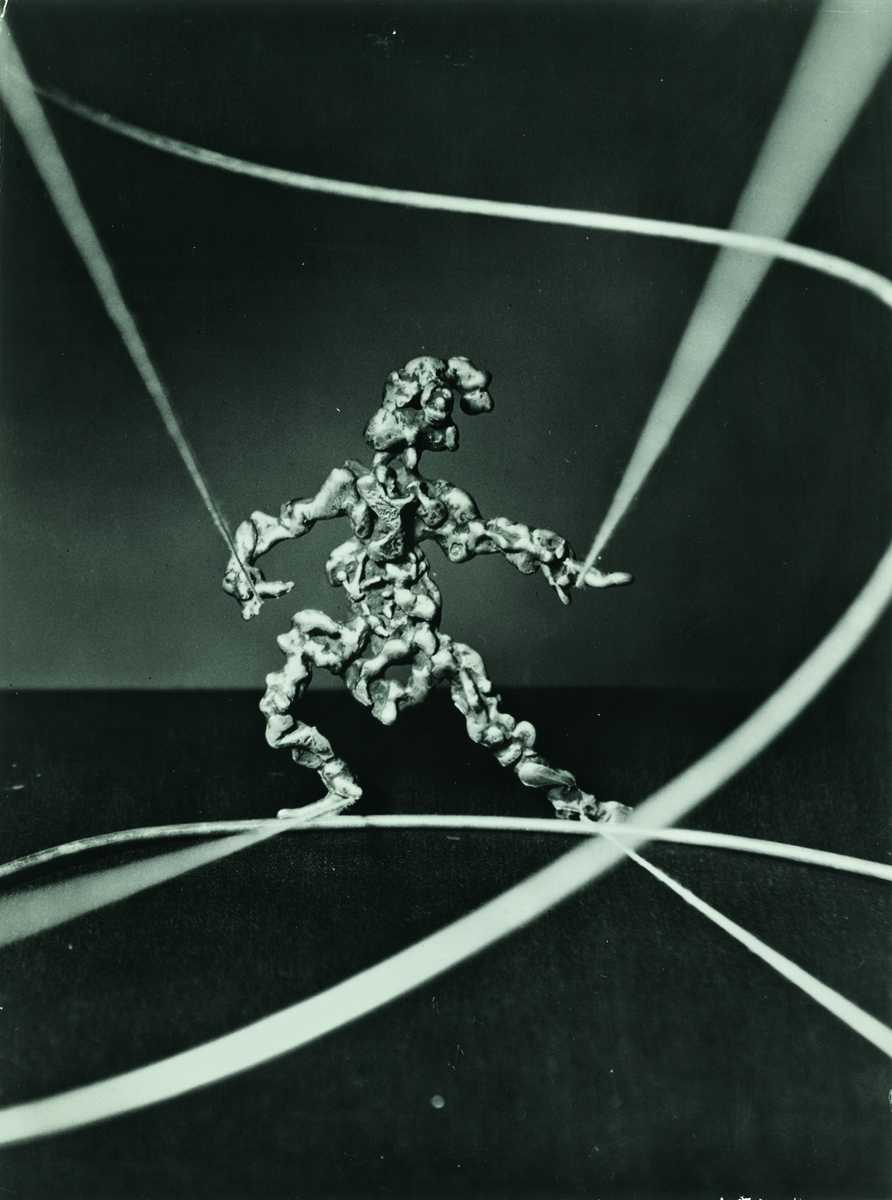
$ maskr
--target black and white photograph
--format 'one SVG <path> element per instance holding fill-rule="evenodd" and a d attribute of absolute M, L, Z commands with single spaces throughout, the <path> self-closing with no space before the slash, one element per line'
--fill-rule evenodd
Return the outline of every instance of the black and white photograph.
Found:
<path fill-rule="evenodd" d="M 0 15 L 0 1196 L 24 1200 L 875 1200 L 892 1195 L 892 407 L 892 0 L 3 0 Z"/>

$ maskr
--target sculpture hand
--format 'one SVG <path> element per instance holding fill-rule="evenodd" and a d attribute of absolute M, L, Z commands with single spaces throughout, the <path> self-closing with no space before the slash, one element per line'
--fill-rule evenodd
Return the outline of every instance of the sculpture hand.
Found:
<path fill-rule="evenodd" d="M 277 598 L 290 592 L 294 586 L 294 582 L 266 581 L 261 571 L 252 565 L 243 564 L 231 558 L 223 582 L 223 589 L 239 601 L 244 619 L 248 620 L 258 614 L 264 599 Z"/>
<path fill-rule="evenodd" d="M 614 572 L 607 575 L 594 567 L 589 568 L 584 577 L 581 575 L 582 564 L 572 559 L 568 559 L 564 565 L 568 583 L 573 581 L 577 587 L 602 588 L 625 585 L 633 582 L 633 575 L 623 572 Z"/>

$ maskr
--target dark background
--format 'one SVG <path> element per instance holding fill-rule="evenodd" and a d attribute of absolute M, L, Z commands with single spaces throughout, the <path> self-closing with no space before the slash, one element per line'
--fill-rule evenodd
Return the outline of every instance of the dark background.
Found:
<path fill-rule="evenodd" d="M 315 490 L 333 465 L 367 453 L 361 435 L 388 372 L 419 353 L 466 354 L 493 372 L 494 414 L 463 420 L 459 456 L 426 456 L 424 469 L 468 487 L 484 511 L 559 530 L 584 554 L 606 509 L 715 253 L 686 243 L 409 210 L 301 193 L 174 159 L 111 134 L 50 106 L 49 116 L 104 244 L 213 489 L 231 522 Z M 34 80 L 153 130 L 266 164 L 362 182 L 727 226 L 815 12 L 812 3 L 550 3 L 134 2 L 11 0 L 9 23 Z M 525 579 L 499 559 L 434 569 L 445 596 L 444 629 L 477 647 L 499 684 L 773 686 L 805 654 L 865 580 L 888 534 L 888 319 L 876 301 L 814 273 L 777 265 L 601 563 L 636 574 L 634 588 L 581 597 L 565 612 L 541 577 Z M 272 577 L 296 578 L 296 592 L 246 627 L 217 583 L 227 556 L 10 124 L 3 145 L 3 681 L 15 687 L 257 687 L 279 660 L 274 638 L 297 607 L 338 607 L 321 567 L 347 529 L 324 526 L 264 561 Z M 889 79 L 866 107 L 795 232 L 795 238 L 889 274 L 888 205 Z"/>
<path fill-rule="evenodd" d="M 207 1200 L 638 1197 L 870 1198 L 889 1194 L 889 1061 L 633 867 L 625 867 L 494 950 L 363 1022 L 247 1076 L 127 1118 L 5 1152 L 0 1185 L 30 1200 Z M 172 159 L 49 108 L 51 122 L 189 436 L 231 521 L 315 489 L 333 465 L 365 451 L 360 435 L 387 373 L 418 353 L 465 354 L 494 372 L 495 413 L 462 423 L 462 452 L 424 464 L 472 491 L 484 511 L 558 529 L 584 553 L 610 499 L 714 256 L 688 244 L 411 211 L 297 193 Z M 801 48 L 815 5 L 766 2 L 267 3 L 10 0 L 9 23 L 34 79 L 147 128 L 270 165 L 375 184 L 727 225 Z M 338 608 L 321 566 L 347 529 L 327 525 L 264 561 L 298 587 L 248 626 L 218 585 L 226 555 L 9 122 L 4 124 L 0 191 L 3 587 L 3 859 L 74 838 L 158 822 L 263 816 L 318 796 L 318 780 L 267 749 L 256 705 L 264 674 L 281 662 L 274 641 L 296 607 Z M 889 538 L 888 318 L 873 300 L 815 274 L 777 264 L 647 487 L 606 551 L 603 566 L 635 572 L 634 587 L 580 597 L 565 611 L 543 582 L 494 559 L 438 571 L 446 629 L 483 653 L 509 710 L 535 721 L 543 750 L 604 798 L 635 804 L 725 735 L 810 650 L 862 585 Z M 275 842 L 4 952 L 2 1104 L 35 1098 L 182 1050 L 305 997 L 455 918 L 555 856 L 557 838 L 340 834 Z M 691 818 L 690 823 L 890 860 L 889 645 L 885 623 L 804 719 Z M 888 888 L 876 882 L 714 852 L 650 848 L 649 855 L 709 900 L 881 1019 L 888 1019 Z M 347 696 L 313 691 L 306 709 L 361 775 L 364 811 L 546 815 L 543 800 L 469 742 L 444 693 L 385 731 Z M 862 114 L 795 231 L 795 239 L 888 273 L 888 76 Z M 97 855 L 73 871 L 118 860 Z"/>
<path fill-rule="evenodd" d="M 875 1200 L 892 1194 L 889 1059 L 633 864 L 620 867 L 529 926 L 387 1007 L 259 1069 L 146 1110 L 1 1152 L 0 1185 L 21 1200 L 715 1200 Z M 221 1036 L 329 987 L 462 915 L 555 858 L 569 843 L 558 835 L 439 830 L 318 830 L 279 838 L 3 950 L 0 983 L 0 1104 L 28 1101 L 146 1064 Z M 319 794 L 314 776 L 269 751 L 257 728 L 256 698 L 250 692 L 106 692 L 23 693 L 3 699 L 4 748 L 16 767 L 4 775 L 4 858 L 78 837 L 136 825 L 252 815 Z M 890 861 L 890 755 L 883 678 L 875 640 L 799 723 L 690 819 L 697 827 L 763 836 Z M 749 930 L 880 1019 L 889 1020 L 889 883 L 750 855 L 651 844 L 645 855 Z M 554 760 L 592 779 L 602 795 L 634 803 L 710 747 L 753 706 L 752 695 L 670 689 L 506 690 L 506 706 L 532 719 Z M 321 728 L 338 732 L 366 786 L 362 812 L 542 815 L 546 804 L 468 740 L 443 691 L 386 730 L 343 693 L 327 692 L 310 702 Z M 184 844 L 165 840 L 70 859 L 60 874 L 85 872 Z M 60 876 L 59 863 L 6 884 L 38 886 Z"/>

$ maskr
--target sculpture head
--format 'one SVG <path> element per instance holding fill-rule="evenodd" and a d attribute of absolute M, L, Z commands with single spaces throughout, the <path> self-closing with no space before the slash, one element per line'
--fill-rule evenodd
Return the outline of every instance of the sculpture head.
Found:
<path fill-rule="evenodd" d="M 469 416 L 493 410 L 493 402 L 487 390 L 491 377 L 488 372 L 478 370 L 467 358 L 457 357 L 444 361 L 428 355 L 410 361 L 402 370 L 391 373 L 384 387 L 382 404 L 365 429 L 365 440 L 376 452 L 376 466 L 383 465 L 401 455 L 407 468 L 414 471 L 420 454 L 425 450 L 438 451 L 458 449 L 458 429 L 452 418 L 455 400 Z"/>

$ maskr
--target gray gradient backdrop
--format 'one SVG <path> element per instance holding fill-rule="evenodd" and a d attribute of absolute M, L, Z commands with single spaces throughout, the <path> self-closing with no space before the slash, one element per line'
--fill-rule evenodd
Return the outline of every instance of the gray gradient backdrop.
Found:
<path fill-rule="evenodd" d="M 51 109 L 50 118 L 121 284 L 229 520 L 313 491 L 346 456 L 366 456 L 361 434 L 387 373 L 418 353 L 465 354 L 493 372 L 494 414 L 461 422 L 461 452 L 424 458 L 424 469 L 468 487 L 484 511 L 554 528 L 584 553 L 606 508 L 714 255 L 692 245 L 423 212 L 303 194 L 172 159 Z M 774 2 L 352 2 L 10 0 L 9 23 L 35 81 L 157 131 L 266 164 L 376 184 L 727 225 L 808 29 L 815 6 Z M 863 583 L 889 534 L 889 316 L 867 297 L 801 269 L 777 265 L 601 564 L 635 573 L 634 588 L 582 595 L 565 611 L 540 577 L 522 577 L 501 559 L 434 568 L 445 598 L 444 628 L 479 648 L 499 684 L 772 686 L 805 654 Z M 264 560 L 269 576 L 297 579 L 295 592 L 246 626 L 218 583 L 227 556 L 8 120 L 2 140 L 2 678 L 5 687 L 256 687 L 281 661 L 273 639 L 298 607 L 342 608 L 321 572 L 328 551 L 347 535 L 346 525 L 323 525 Z M 892 273 L 888 228 L 889 77 L 866 108 L 795 232 L 795 239 Z"/>

